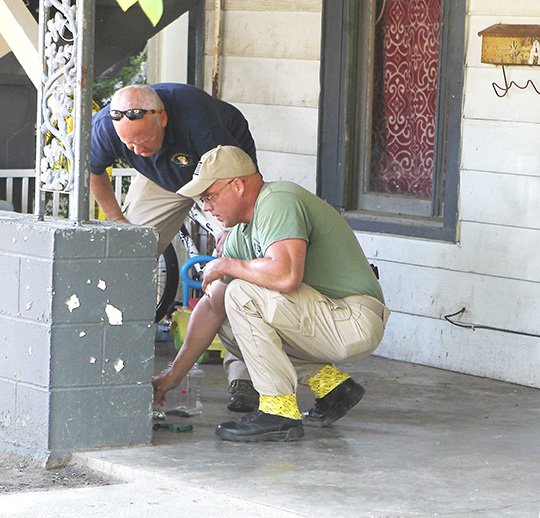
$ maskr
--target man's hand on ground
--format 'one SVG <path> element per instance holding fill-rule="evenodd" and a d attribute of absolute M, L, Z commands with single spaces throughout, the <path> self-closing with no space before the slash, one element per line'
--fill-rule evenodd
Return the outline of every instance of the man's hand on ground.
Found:
<path fill-rule="evenodd" d="M 175 388 L 179 385 L 181 380 L 179 382 L 174 378 L 171 370 L 167 369 L 152 379 L 152 383 L 154 391 L 154 404 L 164 406 L 165 402 L 165 396 L 168 391 Z"/>

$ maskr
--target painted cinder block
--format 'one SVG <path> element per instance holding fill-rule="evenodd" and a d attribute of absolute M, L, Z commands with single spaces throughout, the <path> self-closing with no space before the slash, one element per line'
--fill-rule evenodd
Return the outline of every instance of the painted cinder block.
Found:
<path fill-rule="evenodd" d="M 154 323 L 135 322 L 120 326 L 105 325 L 103 376 L 103 384 L 110 384 L 147 383 L 153 376 L 155 327 Z"/>
<path fill-rule="evenodd" d="M 72 450 L 150 443 L 151 437 L 152 374 L 153 366 L 155 291 L 154 275 L 155 267 L 156 233 L 148 229 L 102 223 L 77 226 L 69 222 L 37 222 L 30 215 L 0 220 L 0 234 L 6 237 L 0 252 L 6 280 L 0 307 L 0 389 L 2 393 L 0 420 L 0 444 L 18 445 L 19 450 L 37 452 L 34 456 L 65 462 Z"/>
<path fill-rule="evenodd" d="M 97 389 L 93 387 L 75 389 L 54 389 L 51 394 L 50 448 L 58 452 L 103 447 L 123 446 L 149 443 L 151 439 L 151 403 L 152 393 L 150 384 L 146 384 L 114 387 L 106 386 Z"/>
<path fill-rule="evenodd" d="M 46 258 L 57 257 L 61 258 L 104 257 L 107 253 L 107 235 L 116 225 L 103 222 L 98 222 L 82 226 L 74 227 L 71 222 L 64 220 L 54 220 L 46 217 L 44 221 L 38 221 L 36 217 L 32 215 L 15 214 L 10 217 L 3 217 L 7 213 L 3 213 L 0 222 L 0 250 L 6 250 L 21 255 Z M 153 232 L 150 228 L 137 227 L 136 232 L 140 235 L 147 235 Z M 131 239 L 127 237 L 123 243 L 129 243 Z M 140 245 L 146 238 L 142 238 Z"/>
<path fill-rule="evenodd" d="M 103 354 L 103 332 L 104 324 L 65 324 L 53 325 L 52 330 L 50 365 L 50 383 L 52 388 L 85 386 L 90 385 L 98 386 L 102 384 Z"/>
<path fill-rule="evenodd" d="M 0 375 L 0 444 L 7 435 L 14 435 L 13 432 L 15 426 L 16 410 L 16 383 L 11 380 L 3 379 Z"/>
<path fill-rule="evenodd" d="M 56 229 L 54 236 L 54 259 L 60 259 L 99 258 L 105 257 L 106 253 L 107 232 L 107 228 L 99 225 L 93 225 L 91 226 L 84 226 L 77 228 L 66 228 L 60 227 Z"/>
<path fill-rule="evenodd" d="M 16 390 L 15 436 L 27 449 L 45 451 L 48 449 L 49 437 L 50 393 L 48 388 L 40 388 L 22 383 L 17 383 Z"/>
<path fill-rule="evenodd" d="M 150 309 L 155 307 L 155 285 L 153 279 L 153 270 L 157 261 L 152 257 L 134 259 L 98 259 L 73 261 L 69 260 L 55 261 L 53 280 L 54 287 L 53 308 L 56 322 L 107 322 L 111 319 L 107 307 L 114 313 L 115 309 L 122 313 L 122 321 L 135 321 L 148 318 Z"/>
<path fill-rule="evenodd" d="M 107 233 L 106 256 L 110 258 L 117 257 L 135 258 L 140 257 L 148 257 L 157 258 L 157 246 L 152 238 L 155 231 L 148 227 L 131 227 L 129 233 L 125 232 L 126 225 L 116 225 L 109 228 Z"/>
<path fill-rule="evenodd" d="M 48 386 L 49 382 L 50 334 L 50 325 L 45 323 L 30 322 L 20 319 L 0 317 L 0 378 L 8 379 L 13 381 L 29 383 L 43 388 Z"/>
<path fill-rule="evenodd" d="M 46 259 L 34 257 L 21 257 L 20 266 L 20 281 L 19 304 L 19 311 L 21 318 L 34 320 L 42 322 L 51 322 L 52 318 L 52 300 L 53 290 L 52 279 L 53 263 L 51 259 Z"/>
<path fill-rule="evenodd" d="M 18 214 L 14 213 L 9 215 L 3 212 L 0 221 L 0 250 L 9 250 L 9 252 L 21 256 L 48 257 L 52 257 L 54 242 L 52 238 L 55 229 L 44 223 L 37 221 L 36 216 Z"/>
<path fill-rule="evenodd" d="M 0 300 L 0 315 L 10 315 L 16 317 L 19 312 L 19 294 L 20 258 L 15 255 L 9 255 L 5 253 L 0 253 L 0 260 L 2 271 L 2 284 Z"/>

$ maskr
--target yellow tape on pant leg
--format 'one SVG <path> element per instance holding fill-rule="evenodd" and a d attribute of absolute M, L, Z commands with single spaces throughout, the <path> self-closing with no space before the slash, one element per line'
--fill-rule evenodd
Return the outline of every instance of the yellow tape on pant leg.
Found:
<path fill-rule="evenodd" d="M 301 419 L 302 417 L 297 404 L 296 394 L 292 394 L 284 396 L 269 396 L 261 394 L 259 400 L 259 410 L 269 414 L 277 415 L 293 419 Z"/>
<path fill-rule="evenodd" d="M 346 380 L 350 378 L 348 374 L 341 371 L 332 365 L 329 364 L 325 366 L 314 376 L 307 380 L 308 385 L 314 394 L 316 398 L 320 399 Z"/>

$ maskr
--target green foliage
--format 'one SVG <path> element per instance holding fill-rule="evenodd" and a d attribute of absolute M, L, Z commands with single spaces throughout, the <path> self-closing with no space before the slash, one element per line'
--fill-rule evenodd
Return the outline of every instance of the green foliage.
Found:
<path fill-rule="evenodd" d="M 68 218 L 69 214 L 69 195 L 61 193 L 58 197 L 58 217 L 64 219 Z M 45 192 L 44 209 L 44 214 L 48 216 L 53 216 L 54 212 L 54 203 L 53 196 L 54 196 L 52 192 Z"/>
<path fill-rule="evenodd" d="M 93 97 L 98 103 L 102 107 L 110 103 L 111 98 L 115 91 L 125 86 L 133 84 L 142 84 L 147 82 L 146 72 L 147 50 L 146 48 L 137 55 L 130 58 L 128 64 L 123 67 L 118 71 L 107 71 L 94 81 Z"/>
<path fill-rule="evenodd" d="M 133 84 L 145 84 L 147 81 L 146 71 L 147 55 L 147 47 L 143 51 L 129 59 L 129 63 L 121 68 L 118 72 L 114 71 L 107 71 L 94 81 L 93 94 L 93 99 L 102 107 L 110 103 L 111 98 L 115 91 L 125 86 Z M 114 167 L 128 167 L 130 165 L 119 159 L 114 163 Z"/>

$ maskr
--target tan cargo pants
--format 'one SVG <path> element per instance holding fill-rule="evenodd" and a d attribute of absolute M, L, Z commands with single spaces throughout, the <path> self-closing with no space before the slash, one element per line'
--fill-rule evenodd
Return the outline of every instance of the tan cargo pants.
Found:
<path fill-rule="evenodd" d="M 264 288 L 236 278 L 227 288 L 225 298 L 227 318 L 220 331 L 219 335 L 225 347 L 236 356 L 243 357 L 256 390 L 263 395 L 288 395 L 296 392 L 298 382 L 304 384 L 325 365 L 331 363 L 345 363 L 357 361 L 369 355 L 380 344 L 390 311 L 381 303 L 370 296 L 352 296 L 339 299 L 328 298 L 304 283 L 294 293 L 286 294 Z"/>
<path fill-rule="evenodd" d="M 162 188 L 138 173 L 132 180 L 122 210 L 126 218 L 130 222 L 137 225 L 154 226 L 159 235 L 158 246 L 158 255 L 161 254 L 181 228 L 193 204 L 193 200 Z"/>

